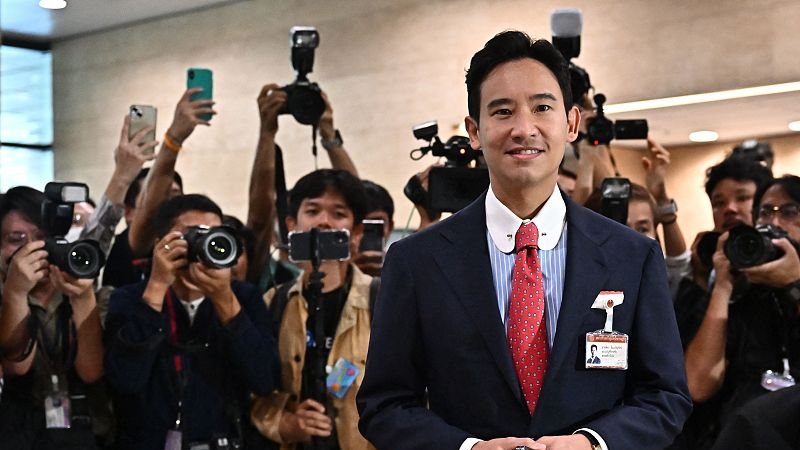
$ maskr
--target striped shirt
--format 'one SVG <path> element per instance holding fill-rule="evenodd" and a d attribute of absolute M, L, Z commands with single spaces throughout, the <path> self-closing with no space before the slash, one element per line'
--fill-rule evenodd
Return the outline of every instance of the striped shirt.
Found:
<path fill-rule="evenodd" d="M 566 207 L 559 191 L 556 187 L 553 193 L 533 220 L 540 232 L 539 247 L 538 251 L 544 280 L 546 322 L 549 346 L 553 346 L 564 287 L 567 240 L 567 228 L 565 224 Z M 514 250 L 514 238 L 519 227 L 524 221 L 516 216 L 497 199 L 490 188 L 486 197 L 487 225 L 487 239 L 497 303 L 501 319 L 506 330 L 512 278 L 516 254 Z"/>

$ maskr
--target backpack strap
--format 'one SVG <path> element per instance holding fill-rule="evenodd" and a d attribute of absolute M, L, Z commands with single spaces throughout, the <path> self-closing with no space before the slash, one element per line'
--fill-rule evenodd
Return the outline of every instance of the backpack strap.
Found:
<path fill-rule="evenodd" d="M 276 287 L 276 292 L 271 301 L 268 309 L 271 315 L 272 325 L 272 331 L 275 338 L 278 339 L 281 324 L 286 305 L 288 304 L 288 294 L 295 282 L 294 279 L 281 284 Z"/>

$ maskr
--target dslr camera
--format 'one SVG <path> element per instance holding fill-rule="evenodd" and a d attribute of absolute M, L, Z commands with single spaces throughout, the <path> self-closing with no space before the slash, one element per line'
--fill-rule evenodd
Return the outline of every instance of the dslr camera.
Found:
<path fill-rule="evenodd" d="M 190 263 L 195 262 L 201 262 L 212 268 L 227 268 L 235 265 L 241 253 L 241 243 L 234 229 L 226 225 L 210 227 L 203 225 L 197 225 L 189 228 L 182 238 L 188 243 L 187 259 Z"/>
<path fill-rule="evenodd" d="M 469 204 L 489 187 L 489 174 L 482 157 L 482 152 L 471 147 L 469 138 L 462 136 L 453 136 L 443 143 L 438 136 L 438 123 L 434 121 L 428 121 L 412 127 L 413 133 L 415 138 L 426 141 L 428 145 L 412 150 L 410 156 L 412 160 L 420 160 L 426 153 L 431 153 L 435 156 L 446 158 L 445 167 L 435 167 L 430 170 L 428 182 L 428 193 L 425 206 L 430 216 L 437 212 L 456 212 Z M 421 187 L 412 185 L 414 176 L 403 191 L 415 204 L 419 204 Z M 412 198 L 413 193 L 418 194 Z"/>
<path fill-rule="evenodd" d="M 587 132 L 586 139 L 592 145 L 608 145 L 613 139 L 646 139 L 649 131 L 648 122 L 644 119 L 621 120 L 613 121 L 606 116 L 602 107 L 606 101 L 605 95 L 599 93 L 594 96 L 594 101 L 596 105 L 596 115 L 587 125 Z"/>
<path fill-rule="evenodd" d="M 291 84 L 281 87 L 288 95 L 286 106 L 279 114 L 291 114 L 297 122 L 306 125 L 317 125 L 325 109 L 325 103 L 321 95 L 321 91 L 318 85 L 309 81 L 307 75 L 313 71 L 315 50 L 319 44 L 319 34 L 315 27 L 303 26 L 295 26 L 290 29 L 291 58 L 292 65 L 297 75 L 295 80 Z"/>
<path fill-rule="evenodd" d="M 70 182 L 50 182 L 45 187 L 44 193 L 45 199 L 41 206 L 42 226 L 47 235 L 44 248 L 48 253 L 48 261 L 63 271 L 77 278 L 96 278 L 105 263 L 105 256 L 95 240 L 80 240 L 70 243 L 64 237 L 68 232 L 72 224 L 75 203 L 86 201 L 88 197 L 88 186 L 82 183 Z"/>
<path fill-rule="evenodd" d="M 760 225 L 753 227 L 746 225 L 737 225 L 729 231 L 729 236 L 724 246 L 724 252 L 734 269 L 741 269 L 760 265 L 778 259 L 785 253 L 772 243 L 772 239 L 788 238 L 797 249 L 799 245 L 790 239 L 788 233 L 781 228 L 773 225 Z"/>

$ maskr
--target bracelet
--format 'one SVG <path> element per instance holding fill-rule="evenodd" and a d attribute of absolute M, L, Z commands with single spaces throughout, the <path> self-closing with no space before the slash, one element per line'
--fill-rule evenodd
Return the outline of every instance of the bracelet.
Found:
<path fill-rule="evenodd" d="M 177 154 L 180 151 L 182 147 L 174 142 L 169 136 L 167 132 L 164 135 L 164 146 L 168 149 Z"/>
<path fill-rule="evenodd" d="M 668 221 L 663 220 L 659 220 L 659 222 L 663 225 L 669 225 L 674 224 L 677 220 L 677 215 L 673 213 L 672 214 L 668 214 L 672 216 L 672 219 Z"/>

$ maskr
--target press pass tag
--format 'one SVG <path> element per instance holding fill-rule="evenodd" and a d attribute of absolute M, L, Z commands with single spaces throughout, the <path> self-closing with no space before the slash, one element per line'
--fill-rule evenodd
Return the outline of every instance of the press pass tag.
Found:
<path fill-rule="evenodd" d="M 59 388 L 59 380 L 57 375 L 51 375 L 52 392 L 45 397 L 44 404 L 46 423 L 47 429 L 62 428 L 70 428 L 70 400 L 67 392 Z"/>
<path fill-rule="evenodd" d="M 586 333 L 585 349 L 586 369 L 609 369 L 626 370 L 628 366 L 628 335 L 613 330 L 613 308 L 623 303 L 624 297 L 623 291 L 600 291 L 591 308 L 606 310 L 606 319 L 604 329 Z"/>
<path fill-rule="evenodd" d="M 339 399 L 343 398 L 356 379 L 359 373 L 359 368 L 352 363 L 343 358 L 339 358 L 328 375 L 326 382 L 328 390 L 332 395 Z"/>

